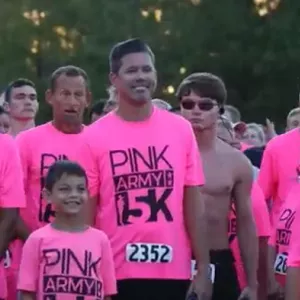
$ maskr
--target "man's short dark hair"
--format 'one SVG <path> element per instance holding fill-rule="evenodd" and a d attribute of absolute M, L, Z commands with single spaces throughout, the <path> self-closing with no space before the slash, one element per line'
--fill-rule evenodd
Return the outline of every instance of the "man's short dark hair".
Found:
<path fill-rule="evenodd" d="M 68 77 L 76 77 L 80 76 L 83 77 L 86 83 L 87 88 L 89 88 L 89 79 L 87 73 L 82 69 L 76 66 L 70 65 L 66 66 L 63 66 L 55 70 L 52 74 L 50 78 L 50 88 L 53 92 L 55 89 L 55 87 L 57 79 L 62 75 L 64 75 Z"/>
<path fill-rule="evenodd" d="M 123 57 L 129 54 L 135 53 L 139 53 L 144 52 L 149 54 L 154 64 L 155 60 L 155 57 L 151 49 L 146 43 L 141 40 L 137 38 L 133 39 L 130 39 L 116 44 L 112 49 L 109 56 L 110 70 L 111 72 L 117 74 L 121 66 L 121 61 Z"/>
<path fill-rule="evenodd" d="M 103 101 L 97 101 L 91 108 L 89 114 L 89 118 L 91 119 L 93 113 L 94 115 L 94 113 L 100 116 L 103 112 L 103 111 L 105 104 Z"/>
<path fill-rule="evenodd" d="M 224 83 L 221 78 L 217 76 L 210 73 L 195 73 L 190 75 L 182 81 L 177 90 L 176 95 L 179 100 L 184 96 L 188 96 L 192 92 L 196 93 L 199 97 L 207 97 L 213 99 L 217 101 L 219 105 L 223 106 L 227 99 L 227 91 Z"/>
<path fill-rule="evenodd" d="M 24 78 L 19 78 L 15 80 L 9 83 L 9 84 L 5 90 L 4 94 L 4 98 L 5 102 L 10 102 L 11 98 L 12 90 L 15 88 L 19 88 L 25 86 L 30 86 L 35 89 L 36 89 L 36 87 L 34 83 L 28 79 Z"/>

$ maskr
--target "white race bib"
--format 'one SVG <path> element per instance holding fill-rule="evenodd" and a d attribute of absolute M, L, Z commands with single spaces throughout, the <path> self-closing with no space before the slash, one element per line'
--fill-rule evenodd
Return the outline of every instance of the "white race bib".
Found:
<path fill-rule="evenodd" d="M 10 253 L 7 249 L 5 252 L 5 255 L 3 261 L 4 268 L 9 268 L 11 266 L 11 262 Z"/>
<path fill-rule="evenodd" d="M 276 274 L 286 275 L 287 267 L 287 255 L 285 254 L 278 254 L 276 258 L 274 266 L 274 270 Z"/>
<path fill-rule="evenodd" d="M 214 283 L 215 279 L 215 274 L 216 270 L 214 269 L 216 269 L 214 264 L 210 264 L 209 267 L 209 277 L 212 283 Z M 197 273 L 197 267 L 196 262 L 197 261 L 193 260 L 191 262 L 191 281 Z"/>
<path fill-rule="evenodd" d="M 126 249 L 126 260 L 129 262 L 152 263 L 169 263 L 172 261 L 173 255 L 173 251 L 171 246 L 163 244 L 138 243 L 133 243 L 131 244 L 127 244 Z"/>

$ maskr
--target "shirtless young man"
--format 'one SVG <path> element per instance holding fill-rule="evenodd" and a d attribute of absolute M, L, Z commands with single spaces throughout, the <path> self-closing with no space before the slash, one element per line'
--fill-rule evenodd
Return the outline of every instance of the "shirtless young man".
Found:
<path fill-rule="evenodd" d="M 180 102 L 182 116 L 191 122 L 194 130 L 203 161 L 206 183 L 202 190 L 205 201 L 208 226 L 208 240 L 210 252 L 210 261 L 215 274 L 212 300 L 225 299 L 248 299 L 253 300 L 257 299 L 257 285 L 258 245 L 250 198 L 253 176 L 252 169 L 246 157 L 239 151 L 217 138 L 217 122 L 220 115 L 224 111 L 223 107 L 226 99 L 226 88 L 221 79 L 211 74 L 205 73 L 197 73 L 189 76 L 178 86 L 177 95 Z M 237 222 L 237 232 L 239 245 L 247 279 L 247 286 L 241 294 L 234 264 L 234 259 L 229 246 L 228 235 L 228 218 L 232 201 L 235 205 Z"/>

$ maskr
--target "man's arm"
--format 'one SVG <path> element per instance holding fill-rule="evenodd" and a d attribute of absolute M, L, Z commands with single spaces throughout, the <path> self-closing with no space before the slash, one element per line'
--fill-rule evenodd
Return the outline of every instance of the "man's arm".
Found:
<path fill-rule="evenodd" d="M 285 289 L 285 300 L 299 300 L 300 298 L 300 287 L 299 283 L 300 281 L 300 268 L 298 267 L 288 267 L 287 273 L 287 277 Z"/>
<path fill-rule="evenodd" d="M 24 291 L 20 291 L 18 297 L 19 300 L 36 300 L 36 293 L 28 292 Z"/>
<path fill-rule="evenodd" d="M 208 272 L 209 256 L 209 252 L 207 244 L 207 224 L 205 214 L 205 210 L 203 198 L 201 196 L 200 187 L 194 186 L 190 187 L 186 186 L 184 192 L 184 216 L 186 228 L 190 239 L 192 250 L 196 260 L 198 272 L 206 276 L 207 277 Z"/>
<path fill-rule="evenodd" d="M 10 233 L 14 231 L 15 224 L 17 220 L 18 216 L 18 209 L 16 208 L 1 208 L 0 211 L 0 221 L 1 219 L 0 226 L 0 237 L 1 235 L 0 242 L 0 257 L 3 257 L 8 247 L 11 240 L 11 236 Z"/>
<path fill-rule="evenodd" d="M 258 254 L 258 242 L 255 224 L 252 212 L 252 206 L 250 197 L 253 180 L 252 168 L 246 157 L 241 154 L 238 160 L 236 159 L 237 164 L 235 169 L 236 173 L 236 178 L 233 193 L 233 200 L 236 208 L 237 226 L 237 232 L 238 240 L 242 261 L 244 265 L 247 279 L 248 287 L 256 289 L 257 285 Z"/>

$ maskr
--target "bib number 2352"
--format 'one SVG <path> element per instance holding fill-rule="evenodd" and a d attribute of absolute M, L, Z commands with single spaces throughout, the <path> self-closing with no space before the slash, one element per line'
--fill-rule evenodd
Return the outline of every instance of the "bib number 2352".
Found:
<path fill-rule="evenodd" d="M 140 243 L 136 243 L 132 244 L 127 244 L 126 249 L 126 260 L 130 262 L 154 263 L 168 263 L 172 261 L 172 256 L 173 254 L 172 247 L 168 245 L 162 244 Z"/>

